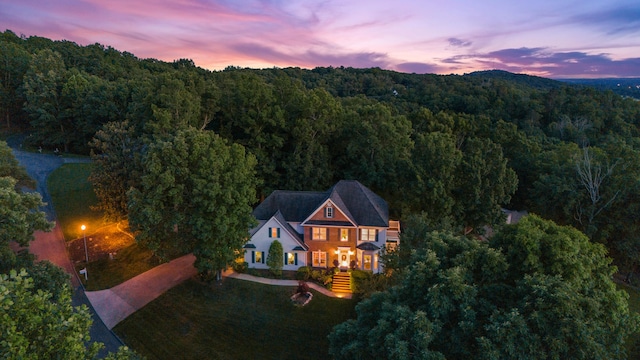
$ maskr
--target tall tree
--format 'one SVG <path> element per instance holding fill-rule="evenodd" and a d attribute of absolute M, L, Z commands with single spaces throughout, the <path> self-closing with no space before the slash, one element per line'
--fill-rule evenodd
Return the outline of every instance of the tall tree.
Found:
<path fill-rule="evenodd" d="M 473 137 L 465 140 L 461 149 L 463 153 L 462 161 L 456 172 L 455 206 L 454 213 L 466 228 L 478 231 L 485 225 L 498 225 L 504 222 L 501 208 L 509 203 L 511 197 L 517 189 L 517 177 L 514 171 L 507 166 L 507 161 L 504 157 L 500 146 L 487 139 Z"/>
<path fill-rule="evenodd" d="M 28 68 L 31 57 L 31 55 L 19 45 L 11 42 L 0 40 L 0 116 L 5 125 L 9 129 L 16 125 L 24 126 L 21 120 L 25 120 L 22 108 L 25 100 L 21 90 L 24 76 Z"/>
<path fill-rule="evenodd" d="M 136 240 L 150 248 L 160 256 L 166 258 L 172 254 L 193 252 L 196 257 L 195 266 L 204 277 L 209 277 L 232 263 L 237 257 L 247 239 L 247 230 L 253 225 L 252 206 L 256 199 L 255 157 L 247 153 L 241 145 L 229 143 L 212 132 L 188 128 L 177 131 L 171 138 L 159 139 L 149 145 L 145 152 L 142 164 L 143 170 L 140 185 L 129 192 L 129 220 L 131 228 L 136 232 Z"/>
<path fill-rule="evenodd" d="M 37 230 L 48 231 L 53 227 L 53 223 L 47 221 L 44 212 L 37 210 L 43 205 L 41 196 L 37 193 L 23 193 L 16 189 L 16 180 L 10 177 L 0 177 L 0 267 L 5 269 L 13 267 L 17 260 L 16 256 L 10 246 L 11 241 L 17 242 L 20 246 L 27 247 L 30 241 L 33 240 L 33 233 Z"/>
<path fill-rule="evenodd" d="M 26 101 L 25 110 L 31 118 L 31 123 L 34 133 L 35 141 L 45 146 L 62 146 L 66 152 L 72 137 L 68 134 L 72 125 L 61 116 L 63 111 L 61 102 L 62 90 L 66 80 L 67 70 L 63 60 L 60 54 L 49 49 L 38 51 L 34 56 L 25 75 L 24 85 Z"/>
<path fill-rule="evenodd" d="M 336 153 L 336 173 L 344 178 L 356 179 L 384 195 L 398 192 L 401 187 L 401 179 L 400 175 L 409 162 L 413 145 L 411 137 L 411 125 L 404 115 L 392 114 L 392 108 L 384 104 L 362 97 L 346 99 L 343 104 L 345 119 L 339 137 L 333 144 L 335 148 L 344 150 Z"/>
<path fill-rule="evenodd" d="M 506 227 L 487 243 L 443 233 L 424 234 L 426 247 L 423 251 L 414 252 L 413 262 L 406 270 L 401 284 L 361 302 L 356 309 L 357 318 L 336 326 L 330 336 L 330 353 L 337 359 L 389 358 L 396 359 L 625 359 L 624 339 L 637 331 L 640 319 L 629 311 L 626 293 L 617 289 L 611 278 L 615 270 L 602 245 L 593 243 L 583 234 L 573 228 L 559 226 L 533 215 Z"/>
<path fill-rule="evenodd" d="M 435 224 L 452 217 L 455 204 L 454 191 L 456 187 L 456 171 L 462 162 L 463 154 L 456 146 L 456 140 L 453 134 L 438 132 L 416 134 L 410 167 L 410 173 L 406 189 L 407 195 L 403 202 L 407 208 L 402 213 L 418 213 L 422 212 Z"/>
<path fill-rule="evenodd" d="M 8 359 L 95 359 L 103 344 L 96 342 L 88 344 L 90 339 L 89 332 L 92 322 L 91 314 L 86 306 L 73 307 L 71 301 L 71 291 L 67 283 L 63 285 L 57 298 L 53 298 L 50 292 L 35 287 L 33 279 L 24 269 L 20 272 L 13 270 L 8 274 L 0 274 L 0 357 Z M 140 359 L 137 355 L 124 346 L 115 354 L 109 354 L 107 359 Z"/>
<path fill-rule="evenodd" d="M 11 149 L 5 141 L 0 141 L 0 177 L 9 176 L 17 180 L 17 186 L 21 187 L 25 186 L 31 188 L 35 188 L 36 184 L 34 180 L 29 177 L 24 167 L 20 166 Z"/>
<path fill-rule="evenodd" d="M 127 121 L 106 123 L 102 130 L 98 131 L 90 144 L 93 148 L 92 157 L 94 165 L 89 179 L 92 184 L 98 200 L 98 208 L 103 211 L 106 219 L 118 221 L 127 217 L 127 190 L 140 184 L 140 152 L 143 145 L 141 140 L 136 135 L 135 129 Z"/>

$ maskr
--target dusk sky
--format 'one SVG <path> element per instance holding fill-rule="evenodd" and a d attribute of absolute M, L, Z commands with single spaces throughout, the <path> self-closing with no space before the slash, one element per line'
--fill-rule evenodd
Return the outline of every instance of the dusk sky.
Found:
<path fill-rule="evenodd" d="M 18 35 L 46 37 L 55 40 L 68 40 L 83 45 L 97 43 L 132 53 L 139 58 L 154 58 L 166 61 L 189 57 L 198 66 L 217 71 L 231 65 L 250 68 L 287 67 L 313 68 L 318 66 L 375 67 L 411 73 L 461 74 L 479 70 L 498 69 L 553 78 L 640 77 L 640 0 L 542 0 L 532 1 L 510 0 L 334 0 L 314 0 L 302 1 L 270 0 L 256 1 L 190 0 L 163 1 L 157 0 L 0 0 L 0 28 L 10 30 Z"/>

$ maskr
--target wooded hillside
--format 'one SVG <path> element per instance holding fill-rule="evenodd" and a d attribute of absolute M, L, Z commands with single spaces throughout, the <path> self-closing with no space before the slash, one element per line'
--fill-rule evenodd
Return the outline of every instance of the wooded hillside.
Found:
<path fill-rule="evenodd" d="M 198 68 L 189 58 L 168 62 L 143 58 L 99 44 L 82 46 L 66 41 L 53 41 L 39 37 L 20 38 L 8 30 L 0 34 L 0 124 L 5 129 L 30 133 L 27 146 L 89 155 L 92 147 L 100 169 L 114 175 L 108 180 L 96 174 L 94 180 L 103 207 L 114 216 L 125 216 L 126 189 L 139 183 L 137 163 L 150 144 L 187 127 L 218 133 L 226 141 L 244 146 L 257 160 L 258 200 L 275 189 L 324 190 L 340 179 L 357 179 L 388 200 L 393 217 L 404 218 L 411 214 L 423 214 L 432 227 L 481 232 L 484 225 L 503 222 L 502 208 L 526 210 L 563 225 L 574 225 L 592 240 L 606 244 L 622 270 L 631 271 L 640 257 L 640 194 L 640 102 L 606 91 L 535 77 L 498 72 L 482 72 L 459 76 L 407 74 L 378 69 L 330 68 L 303 69 L 297 68 L 252 70 L 230 67 L 220 72 Z M 116 180 L 120 186 L 107 186 Z"/>

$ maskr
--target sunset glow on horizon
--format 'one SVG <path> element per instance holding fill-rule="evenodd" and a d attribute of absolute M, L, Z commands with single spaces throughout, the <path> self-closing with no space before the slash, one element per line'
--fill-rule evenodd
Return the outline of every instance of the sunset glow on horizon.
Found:
<path fill-rule="evenodd" d="M 153 58 L 169 62 L 183 58 L 192 59 L 197 66 L 213 70 L 234 66 L 255 68 L 339 66 L 363 68 L 375 67 L 409 73 L 461 74 L 479 70 L 497 69 L 554 78 L 640 77 L 640 2 L 627 0 L 602 1 L 598 0 L 525 2 L 500 0 L 479 1 L 463 0 L 418 2 L 409 0 L 389 1 L 370 0 L 340 1 L 275 1 L 179 0 L 175 1 L 71 0 L 44 2 L 37 0 L 0 0 L 0 21 L 2 28 L 20 35 L 72 41 L 82 46 L 97 43 L 131 53 L 140 58 Z"/>

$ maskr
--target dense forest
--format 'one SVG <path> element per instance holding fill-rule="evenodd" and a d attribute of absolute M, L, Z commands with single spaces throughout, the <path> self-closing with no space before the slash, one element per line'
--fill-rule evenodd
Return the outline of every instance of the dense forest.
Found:
<path fill-rule="evenodd" d="M 189 58 L 168 62 L 138 57 L 100 44 L 83 46 L 67 41 L 54 41 L 40 37 L 20 37 L 8 30 L 0 34 L 0 97 L 1 127 L 9 131 L 27 133 L 26 146 L 94 156 L 96 169 L 92 179 L 103 209 L 110 218 L 127 217 L 126 190 L 140 184 L 141 155 L 153 148 L 153 144 L 171 137 L 180 129 L 190 128 L 213 132 L 228 144 L 241 144 L 256 160 L 255 203 L 275 189 L 324 190 L 340 179 L 357 179 L 388 200 L 393 217 L 403 219 L 419 215 L 434 229 L 449 228 L 459 233 L 482 234 L 485 225 L 499 226 L 504 220 L 502 209 L 526 210 L 562 225 L 573 225 L 592 240 L 606 245 L 622 271 L 633 271 L 640 257 L 640 195 L 640 102 L 609 91 L 536 77 L 492 71 L 461 75 L 406 74 L 378 69 L 328 68 L 246 69 L 231 67 L 219 72 L 199 68 Z"/>

